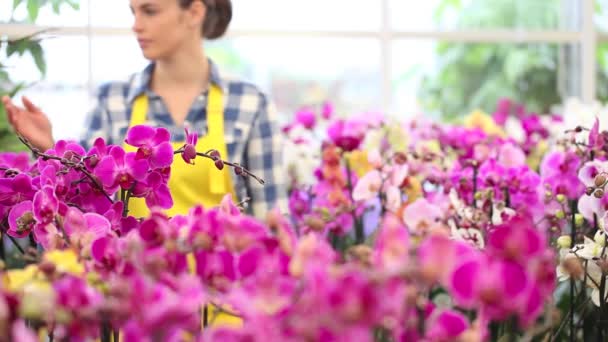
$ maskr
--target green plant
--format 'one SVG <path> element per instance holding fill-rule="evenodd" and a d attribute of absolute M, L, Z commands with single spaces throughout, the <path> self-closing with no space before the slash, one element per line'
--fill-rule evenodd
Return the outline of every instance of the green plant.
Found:
<path fill-rule="evenodd" d="M 7 95 L 11 97 L 30 85 L 14 80 L 9 73 L 10 69 L 7 60 L 13 55 L 21 57 L 27 54 L 31 55 L 42 78 L 44 78 L 46 71 L 46 63 L 40 37 L 40 32 L 22 37 L 0 38 L 0 97 Z M 42 7 L 51 6 L 54 12 L 58 14 L 64 4 L 78 10 L 79 5 L 78 0 L 14 0 L 13 5 L 10 22 L 13 23 L 21 23 L 25 22 L 34 23 L 38 17 L 39 11 Z M 0 151 L 12 151 L 23 150 L 24 146 L 21 144 L 12 131 L 8 123 L 4 106 L 0 104 Z M 14 19 L 15 11 L 22 6 L 27 8 L 27 18 L 20 21 Z"/>
<path fill-rule="evenodd" d="M 560 50 L 566 47 L 555 44 L 475 44 L 441 43 L 437 46 L 438 63 L 437 72 L 424 77 L 419 95 L 427 109 L 439 113 L 448 119 L 465 114 L 475 109 L 492 110 L 500 97 L 509 97 L 518 102 L 523 103 L 532 111 L 548 112 L 551 106 L 562 101 L 558 83 L 558 65 Z M 435 20 L 441 21 L 450 16 L 457 15 L 459 29 L 512 29 L 523 28 L 527 30 L 550 29 L 560 29 L 560 18 L 561 0 L 526 1 L 500 0 L 471 0 L 465 5 L 461 0 L 444 0 L 437 9 Z M 599 77 L 598 90 L 606 89 L 606 77 Z M 604 61 L 602 48 L 598 52 L 598 61 Z M 600 98 L 608 95 L 600 93 Z"/>

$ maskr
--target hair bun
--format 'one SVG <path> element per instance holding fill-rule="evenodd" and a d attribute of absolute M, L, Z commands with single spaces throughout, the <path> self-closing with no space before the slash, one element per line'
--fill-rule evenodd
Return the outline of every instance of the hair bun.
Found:
<path fill-rule="evenodd" d="M 215 39 L 223 36 L 227 29 L 232 18 L 232 9 L 231 0 L 205 0 L 204 2 L 207 7 L 207 14 L 202 28 L 204 37 L 208 39 Z"/>

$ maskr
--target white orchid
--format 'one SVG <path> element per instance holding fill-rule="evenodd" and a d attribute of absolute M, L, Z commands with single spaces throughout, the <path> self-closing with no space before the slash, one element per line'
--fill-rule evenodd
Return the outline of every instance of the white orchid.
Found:
<path fill-rule="evenodd" d="M 598 263 L 598 259 L 605 259 L 608 255 L 608 251 L 604 252 L 605 238 L 605 234 L 602 230 L 598 230 L 593 239 L 586 237 L 584 239 L 584 243 L 576 245 L 571 249 L 563 248 L 560 249 L 560 263 L 556 269 L 557 278 L 560 282 L 570 279 L 571 276 L 572 266 L 566 266 L 570 262 L 580 261 L 580 265 L 584 271 L 577 275 L 578 280 L 582 280 L 586 273 L 586 286 L 592 289 L 591 299 L 596 306 L 600 306 L 600 291 L 598 286 L 601 284 L 602 275 L 602 271 Z M 608 298 L 607 292 L 605 300 Z M 602 256 L 603 252 L 606 255 Z"/>

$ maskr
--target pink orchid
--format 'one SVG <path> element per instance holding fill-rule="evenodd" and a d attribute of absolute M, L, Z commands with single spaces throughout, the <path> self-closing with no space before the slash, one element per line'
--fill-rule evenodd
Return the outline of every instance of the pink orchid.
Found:
<path fill-rule="evenodd" d="M 384 218 L 374 248 L 373 260 L 376 266 L 390 273 L 397 273 L 404 270 L 408 262 L 409 246 L 409 238 L 407 229 L 400 221 L 397 216 L 389 214 Z"/>
<path fill-rule="evenodd" d="M 316 121 L 316 117 L 315 113 L 311 110 L 307 108 L 304 108 L 295 113 L 295 121 L 301 125 L 305 128 L 310 130 L 314 128 Z"/>
<path fill-rule="evenodd" d="M 120 187 L 127 190 L 131 188 L 134 182 L 143 179 L 147 172 L 149 167 L 148 161 L 144 159 L 138 159 L 135 153 L 126 153 L 120 146 L 113 146 L 110 150 L 108 156 L 104 157 L 95 168 L 94 173 L 100 180 L 104 186 L 110 190 Z"/>
<path fill-rule="evenodd" d="M 164 127 L 155 128 L 143 125 L 137 125 L 128 130 L 125 142 L 130 145 L 138 148 L 135 158 L 136 160 L 143 159 L 148 160 L 150 167 L 154 169 L 159 168 L 164 168 L 171 165 L 173 158 L 173 148 L 170 142 L 170 132 Z"/>
<path fill-rule="evenodd" d="M 403 214 L 403 220 L 412 233 L 423 234 L 435 228 L 433 227 L 438 227 L 438 223 L 444 217 L 443 213 L 439 207 L 431 203 L 426 198 L 419 198 L 404 209 Z"/>
<path fill-rule="evenodd" d="M 344 151 L 350 152 L 358 148 L 362 141 L 365 135 L 365 123 L 357 120 L 346 120 L 340 119 L 333 123 L 328 129 L 328 135 L 333 143 Z"/>
<path fill-rule="evenodd" d="M 377 170 L 372 170 L 363 176 L 357 183 L 353 191 L 353 199 L 356 201 L 366 201 L 378 196 L 380 190 L 382 185 L 382 177 L 381 173 Z"/>

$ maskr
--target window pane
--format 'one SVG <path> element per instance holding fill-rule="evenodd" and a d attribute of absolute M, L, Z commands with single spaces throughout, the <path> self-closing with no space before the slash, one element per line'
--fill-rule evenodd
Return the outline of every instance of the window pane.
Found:
<path fill-rule="evenodd" d="M 90 97 L 90 93 L 86 87 L 68 86 L 45 84 L 41 84 L 25 90 L 20 93 L 16 99 L 21 103 L 20 96 L 25 95 L 41 108 L 44 113 L 48 115 L 53 127 L 53 135 L 55 139 L 79 139 L 84 129 L 84 123 L 87 112 L 91 109 L 92 102 Z"/>
<path fill-rule="evenodd" d="M 598 29 L 603 32 L 608 32 L 608 0 L 596 0 L 595 24 Z"/>
<path fill-rule="evenodd" d="M 393 28 L 400 30 L 430 30 L 437 29 L 444 30 L 486 28 L 501 29 L 515 28 L 533 30 L 548 30 L 563 29 L 574 30 L 579 27 L 576 16 L 577 10 L 580 5 L 580 0 L 463 0 L 459 1 L 443 0 L 431 0 L 414 2 L 399 0 L 389 0 L 391 24 Z"/>
<path fill-rule="evenodd" d="M 132 74 L 141 71 L 148 63 L 144 57 L 134 37 L 130 35 L 122 36 L 94 36 L 91 41 L 92 45 L 92 74 L 94 86 L 98 86 L 102 83 L 110 81 L 125 80 Z"/>
<path fill-rule="evenodd" d="M 333 101 L 341 114 L 350 114 L 356 111 L 378 109 L 381 96 L 380 57 L 380 49 L 379 42 L 373 39 L 319 38 L 235 38 L 207 45 L 209 54 L 224 70 L 238 75 L 244 79 L 252 82 L 271 95 L 278 108 L 286 119 L 303 105 L 317 105 L 329 99 Z"/>
<path fill-rule="evenodd" d="M 59 14 L 54 13 L 50 3 L 40 8 L 36 23 L 41 25 L 58 26 L 82 26 L 87 24 L 87 14 L 86 7 L 88 3 L 88 0 L 80 0 L 80 9 L 76 10 L 67 4 L 61 5 Z M 11 17 L 13 2 L 12 0 L 4 0 L 0 2 L 0 22 L 7 22 L 11 20 L 20 22 L 28 20 L 27 1 L 22 1 L 21 5 L 16 9 L 12 18 Z"/>
<path fill-rule="evenodd" d="M 229 28 L 242 30 L 261 29 L 296 30 L 378 30 L 381 24 L 380 1 L 376 0 L 318 0 L 296 1 L 274 0 L 233 0 L 233 18 Z M 132 15 L 129 9 L 128 1 L 122 0 L 91 0 L 92 4 L 92 25 L 107 27 L 130 27 L 132 23 Z"/>
<path fill-rule="evenodd" d="M 130 28 L 133 21 L 133 17 L 129 5 L 129 1 L 125 0 L 87 0 L 90 1 L 91 11 L 91 26 L 108 27 L 117 27 Z"/>
<path fill-rule="evenodd" d="M 568 78 L 576 78 L 577 68 L 572 67 L 569 56 L 574 47 L 551 44 L 466 44 L 426 42 L 402 40 L 395 43 L 393 51 L 393 84 L 395 88 L 395 106 L 408 112 L 415 110 L 418 103 L 424 112 L 447 117 L 452 117 L 466 114 L 472 110 L 479 109 L 490 112 L 494 110 L 497 101 L 502 97 L 508 97 L 523 103 L 532 111 L 549 112 L 552 106 L 560 103 L 565 96 L 577 95 L 568 89 Z"/>
<path fill-rule="evenodd" d="M 88 81 L 88 40 L 86 36 L 60 36 L 58 37 L 44 37 L 41 43 L 46 62 L 47 71 L 46 76 L 41 83 L 85 86 Z M 9 72 L 14 80 L 31 83 L 40 81 L 41 76 L 33 60 L 30 55 L 26 53 L 21 57 L 16 54 L 12 55 L 6 62 Z"/>
<path fill-rule="evenodd" d="M 42 44 L 46 59 L 47 71 L 46 77 L 42 80 L 40 75 L 31 57 L 27 54 L 22 57 L 12 56 L 7 62 L 9 74 L 15 82 L 25 82 L 32 85 L 19 93 L 17 99 L 20 104 L 20 95 L 26 95 L 48 115 L 53 125 L 53 133 L 56 138 L 76 138 L 82 130 L 83 122 L 90 101 L 87 87 L 88 81 L 88 42 L 86 36 L 73 36 L 43 39 Z"/>
<path fill-rule="evenodd" d="M 604 42 L 598 44 L 598 49 L 597 54 L 599 67 L 598 65 L 597 93 L 597 96 L 600 101 L 604 103 L 608 102 L 608 43 Z"/>
<path fill-rule="evenodd" d="M 231 28 L 236 29 L 269 29 L 294 30 L 379 30 L 381 26 L 381 0 L 307 0 L 303 1 L 267 0 L 233 0 L 233 21 Z"/>

